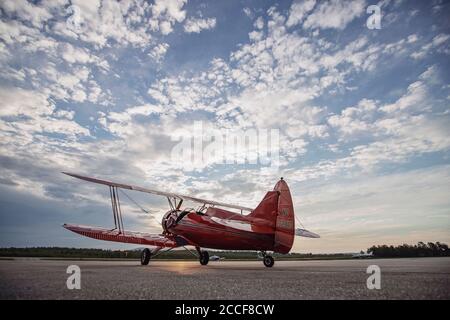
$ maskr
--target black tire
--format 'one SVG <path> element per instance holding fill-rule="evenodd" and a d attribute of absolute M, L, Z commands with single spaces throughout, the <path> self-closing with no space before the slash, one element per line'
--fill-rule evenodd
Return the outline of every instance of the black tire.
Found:
<path fill-rule="evenodd" d="M 146 248 L 142 251 L 141 256 L 141 265 L 148 265 L 149 262 L 151 257 L 151 251 L 147 248 Z"/>
<path fill-rule="evenodd" d="M 206 251 L 202 251 L 200 257 L 200 264 L 203 265 L 207 265 L 209 261 L 209 253 Z"/>
<path fill-rule="evenodd" d="M 272 256 L 268 255 L 267 255 L 263 258 L 263 262 L 266 267 L 272 267 L 274 264 L 274 260 Z"/>

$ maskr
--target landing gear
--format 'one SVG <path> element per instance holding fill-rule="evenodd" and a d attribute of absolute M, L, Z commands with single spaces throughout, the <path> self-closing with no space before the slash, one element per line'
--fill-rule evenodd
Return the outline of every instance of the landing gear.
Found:
<path fill-rule="evenodd" d="M 199 261 L 201 265 L 207 265 L 209 261 L 209 253 L 207 251 L 203 251 L 199 248 L 201 247 L 196 247 L 197 253 L 198 251 Z"/>
<path fill-rule="evenodd" d="M 201 265 L 207 265 L 209 261 L 209 253 L 206 251 L 201 251 L 199 259 Z"/>
<path fill-rule="evenodd" d="M 150 250 L 147 248 L 146 248 L 142 251 L 141 256 L 141 265 L 148 265 L 149 262 L 152 254 Z"/>
<path fill-rule="evenodd" d="M 274 264 L 274 258 L 272 256 L 268 255 L 267 255 L 265 251 L 260 251 L 262 252 L 258 252 L 258 256 L 261 260 L 262 257 L 263 262 L 266 267 L 272 267 Z"/>
<path fill-rule="evenodd" d="M 268 255 L 266 255 L 265 257 L 264 255 L 263 262 L 266 267 L 272 267 L 274 264 L 274 258 L 272 256 Z"/>

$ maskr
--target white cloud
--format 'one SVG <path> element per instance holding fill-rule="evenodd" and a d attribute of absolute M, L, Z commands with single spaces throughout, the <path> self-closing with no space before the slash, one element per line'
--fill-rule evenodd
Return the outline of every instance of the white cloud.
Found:
<path fill-rule="evenodd" d="M 23 23 L 16 20 L 9 21 L 5 21 L 1 20 L 0 23 L 0 38 L 10 47 L 18 44 L 23 46 L 23 51 L 26 51 L 28 53 L 33 53 L 38 51 L 42 51 L 46 53 L 50 56 L 54 56 L 54 51 L 57 47 L 58 43 L 54 39 L 43 36 L 38 29 L 26 26 Z"/>
<path fill-rule="evenodd" d="M 450 129 L 445 124 L 448 120 L 432 112 L 431 107 L 434 101 L 429 93 L 429 88 L 435 80 L 431 74 L 436 67 L 432 66 L 419 76 L 419 80 L 409 85 L 404 94 L 391 104 L 381 105 L 377 102 L 364 99 L 360 101 L 356 107 L 345 108 L 340 115 L 332 115 L 327 119 L 331 126 L 339 130 L 338 139 L 345 141 L 351 138 L 362 143 L 350 149 L 349 155 L 333 161 L 321 161 L 315 165 L 298 170 L 295 175 L 301 180 L 307 180 L 334 176 L 340 174 L 349 173 L 361 170 L 365 172 L 371 172 L 384 163 L 402 163 L 418 155 L 435 152 L 442 152 L 450 150 Z M 369 143 L 362 141 L 369 139 Z"/>
<path fill-rule="evenodd" d="M 184 27 L 184 31 L 188 33 L 199 33 L 203 30 L 213 29 L 216 25 L 216 19 L 214 18 L 205 18 L 207 19 L 199 18 L 190 18 L 185 22 Z"/>
<path fill-rule="evenodd" d="M 99 103 L 99 102 L 103 105 L 107 104 L 108 102 L 106 97 L 99 86 L 94 80 L 90 80 L 88 83 L 89 89 L 88 97 L 87 98 L 90 102 L 95 103 Z"/>
<path fill-rule="evenodd" d="M 52 17 L 52 14 L 44 8 L 38 5 L 31 3 L 26 0 L 7 0 L 1 2 L 1 7 L 7 15 L 11 17 L 15 16 L 19 17 L 22 21 L 31 23 L 35 27 L 42 28 L 44 23 L 45 22 Z"/>
<path fill-rule="evenodd" d="M 123 112 L 110 112 L 107 116 L 108 119 L 115 122 L 119 122 L 124 123 L 132 121 L 132 117 L 137 115 L 148 116 L 152 114 L 157 114 L 163 112 L 162 108 L 158 106 L 147 104 L 146 105 L 138 106 L 133 107 L 125 109 Z"/>
<path fill-rule="evenodd" d="M 294 26 L 298 24 L 303 21 L 306 16 L 314 7 L 316 3 L 316 0 L 298 0 L 293 2 L 290 8 L 289 13 L 288 19 L 286 23 L 287 26 L 290 27 Z"/>
<path fill-rule="evenodd" d="M 381 110 L 385 112 L 392 112 L 399 111 L 403 110 L 407 108 L 413 108 L 425 111 L 430 107 L 424 104 L 427 93 L 427 89 L 424 83 L 420 81 L 416 81 L 408 86 L 407 91 L 403 96 L 394 103 L 383 106 Z"/>
<path fill-rule="evenodd" d="M 112 39 L 120 45 L 123 44 L 130 44 L 134 46 L 146 47 L 150 41 L 151 37 L 147 28 L 134 28 L 130 20 L 136 10 L 145 11 L 145 6 L 140 7 L 140 3 L 135 3 L 135 6 L 127 7 L 125 13 L 119 3 L 108 1 L 102 3 L 101 7 L 98 10 L 95 19 L 87 21 L 86 33 L 80 34 L 80 38 L 96 43 L 97 39 L 105 44 L 107 39 Z M 100 31 L 96 33 L 95 31 Z"/>
<path fill-rule="evenodd" d="M 98 56 L 91 54 L 88 50 L 84 48 L 76 47 L 68 43 L 62 43 L 58 45 L 60 50 L 62 58 L 67 62 L 71 64 L 94 64 L 98 66 L 102 71 L 108 71 L 110 67 L 108 61 L 100 58 Z"/>
<path fill-rule="evenodd" d="M 187 1 L 188 0 L 156 0 L 154 5 L 150 6 L 154 16 L 158 18 L 161 17 L 165 17 L 170 20 L 174 20 L 178 22 L 182 22 L 186 16 L 186 11 L 182 10 Z"/>
<path fill-rule="evenodd" d="M 26 78 L 26 74 L 24 70 L 23 69 L 17 70 L 8 66 L 3 69 L 1 75 L 0 73 L 0 77 L 7 79 L 18 81 L 22 81 Z"/>
<path fill-rule="evenodd" d="M 1 136 L 0 151 L 2 155 L 7 156 L 13 155 L 16 159 L 24 155 L 29 159 L 38 159 L 38 155 L 46 155 L 47 159 L 53 159 L 56 157 L 53 147 L 55 142 L 51 143 L 52 138 L 38 135 L 44 133 L 48 134 L 55 133 L 63 136 L 64 145 L 76 140 L 78 136 L 90 136 L 89 130 L 81 126 L 73 120 L 74 116 L 74 111 L 56 110 L 54 103 L 50 100 L 48 96 L 41 92 L 31 91 L 18 88 L 0 88 L 0 99 L 2 106 L 0 109 L 0 132 Z M 39 140 L 44 140 L 49 139 L 48 144 Z"/>
<path fill-rule="evenodd" d="M 246 7 L 242 9 L 244 10 L 243 11 L 246 16 L 250 18 L 254 17 L 253 16 L 252 10 L 250 8 Z"/>
<path fill-rule="evenodd" d="M 154 4 L 151 7 L 151 11 L 153 15 L 149 22 L 150 26 L 154 29 L 159 29 L 163 35 L 167 35 L 173 31 L 173 26 L 176 22 L 180 23 L 184 21 L 186 17 L 186 12 L 183 8 L 187 0 L 156 0 Z"/>
<path fill-rule="evenodd" d="M 343 30 L 351 21 L 360 16 L 365 12 L 366 4 L 365 0 L 342 1 L 336 0 L 331 0 L 327 1 L 321 1 L 312 13 L 308 16 L 302 26 L 307 29 L 311 28 L 330 29 L 328 28 Z"/>
<path fill-rule="evenodd" d="M 258 41 L 262 40 L 264 35 L 263 32 L 259 31 L 253 31 L 249 33 L 249 39 L 252 41 Z"/>
<path fill-rule="evenodd" d="M 436 36 L 435 36 L 432 41 L 432 45 L 433 47 L 437 47 L 445 43 L 450 39 L 450 35 L 446 34 L 440 34 Z"/>
<path fill-rule="evenodd" d="M 173 31 L 172 24 L 170 21 L 162 21 L 159 26 L 160 30 L 163 35 L 167 35 L 171 33 Z"/>
<path fill-rule="evenodd" d="M 288 34 L 284 26 L 286 19 L 273 8 L 269 9 L 268 34 L 259 31 L 259 26 L 255 23 L 256 30 L 249 35 L 253 43 L 244 45 L 231 54 L 230 64 L 217 59 L 207 72 L 163 79 L 153 84 L 148 92 L 156 101 L 170 108 L 171 112 L 179 113 L 195 110 L 202 110 L 215 113 L 218 127 L 257 128 L 281 128 L 282 139 L 287 139 L 288 143 L 284 143 L 282 148 L 287 161 L 284 166 L 306 151 L 310 139 L 323 139 L 330 136 L 329 125 L 336 127 L 345 136 L 366 130 L 371 135 L 375 113 L 375 101 L 364 100 L 355 108 L 349 108 L 341 115 L 334 115 L 328 122 L 325 116 L 327 109 L 314 106 L 309 102 L 326 91 L 330 91 L 334 87 L 344 87 L 347 76 L 356 71 L 373 70 L 384 50 L 389 44 L 383 45 L 371 44 L 366 37 L 360 37 L 349 43 L 343 48 L 320 39 L 313 39 L 294 34 Z M 224 92 L 232 92 L 224 99 L 220 96 Z M 322 77 L 310 77 L 320 72 Z M 362 113 L 366 113 L 365 117 L 359 119 Z M 360 110 L 358 114 L 351 109 Z M 234 90 L 236 85 L 240 90 Z M 372 116 L 368 116 L 369 109 Z M 345 122 L 352 125 L 345 126 Z M 405 40 L 402 46 L 407 45 Z M 337 69 L 342 66 L 342 70 Z"/>
<path fill-rule="evenodd" d="M 164 93 L 158 90 L 158 88 L 149 88 L 148 93 L 152 98 L 156 100 L 160 103 L 164 105 L 166 105 L 168 104 L 169 100 Z"/>
<path fill-rule="evenodd" d="M 437 35 L 427 44 L 423 46 L 422 46 L 420 50 L 412 53 L 411 57 L 416 60 L 425 58 L 426 56 L 436 50 L 443 53 L 450 54 L 450 49 L 444 47 L 444 44 L 446 44 L 450 38 L 450 35 L 441 33 L 442 34 Z"/>
<path fill-rule="evenodd" d="M 156 60 L 154 61 L 160 62 L 164 57 L 166 53 L 169 48 L 169 44 L 165 43 L 160 43 L 157 45 L 150 51 L 149 56 Z"/>
<path fill-rule="evenodd" d="M 76 102 L 83 102 L 87 99 L 87 95 L 86 94 L 83 90 L 78 89 L 74 89 L 72 94 L 70 98 Z"/>
<path fill-rule="evenodd" d="M 90 2 L 75 0 L 72 3 L 74 10 L 66 12 L 60 12 L 57 17 L 57 21 L 52 26 L 51 32 L 57 35 L 75 39 L 92 44 L 97 48 L 101 48 L 112 45 L 123 46 L 147 47 L 152 42 L 151 29 L 151 24 L 143 19 L 150 13 L 150 5 L 145 2 L 140 2 L 90 1 Z M 142 22 L 141 26 L 136 25 L 137 22 Z M 164 15 L 159 19 L 163 19 Z M 170 18 L 172 22 L 174 18 Z"/>
<path fill-rule="evenodd" d="M 258 17 L 254 23 L 255 28 L 259 29 L 259 30 L 263 29 L 264 25 L 264 19 L 262 17 Z"/>
<path fill-rule="evenodd" d="M 88 92 L 87 85 L 89 85 L 89 78 L 91 74 L 91 70 L 84 66 L 80 67 L 80 66 L 75 67 L 69 72 L 62 72 L 56 69 L 53 64 L 48 64 L 47 66 L 39 70 L 39 71 L 45 78 L 48 82 L 42 81 L 42 85 L 41 90 L 46 94 L 60 100 L 83 102 L 87 99 Z M 90 83 L 92 86 L 93 82 Z"/>
<path fill-rule="evenodd" d="M 357 106 L 345 108 L 340 115 L 333 115 L 328 118 L 328 123 L 332 126 L 336 128 L 342 133 L 343 137 L 350 135 L 363 133 L 372 129 L 374 118 L 375 113 L 377 108 L 375 101 L 364 99 L 359 102 Z"/>
<path fill-rule="evenodd" d="M 58 110 L 55 114 L 56 117 L 60 118 L 64 118 L 68 120 L 73 120 L 75 113 L 75 111 L 62 110 Z"/>
<path fill-rule="evenodd" d="M 84 64 L 88 63 L 92 61 L 92 59 L 90 55 L 85 49 L 81 48 L 77 48 L 73 46 L 70 44 L 66 43 L 66 44 L 61 45 L 62 52 L 61 57 L 66 61 L 70 63 L 79 63 Z"/>
<path fill-rule="evenodd" d="M 48 115 L 52 113 L 54 109 L 54 105 L 47 100 L 47 96 L 39 92 L 29 91 L 19 88 L 12 88 L 0 87 L 0 99 L 2 107 L 0 109 L 0 116 L 8 116 L 12 117 L 23 116 L 36 117 L 42 115 Z"/>

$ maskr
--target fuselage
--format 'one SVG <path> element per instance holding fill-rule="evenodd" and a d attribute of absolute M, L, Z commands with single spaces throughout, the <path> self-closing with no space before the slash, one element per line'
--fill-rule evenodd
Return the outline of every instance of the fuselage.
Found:
<path fill-rule="evenodd" d="M 281 179 L 275 186 L 273 191 L 267 192 L 264 198 L 256 208 L 249 214 L 245 215 L 214 207 L 210 207 L 204 212 L 198 212 L 194 210 L 171 210 L 164 215 L 162 225 L 166 235 L 180 237 L 188 243 L 196 246 L 216 249 L 235 250 L 275 251 L 281 253 L 288 253 L 293 245 L 295 225 L 294 211 L 290 191 L 285 181 Z"/>
<path fill-rule="evenodd" d="M 170 211 L 163 217 L 163 227 L 165 231 L 170 234 L 182 237 L 190 244 L 194 244 L 198 246 L 216 249 L 237 250 L 257 250 L 272 251 L 274 246 L 275 228 L 275 223 L 267 220 L 240 214 L 221 209 L 210 207 L 204 214 L 193 211 Z"/>

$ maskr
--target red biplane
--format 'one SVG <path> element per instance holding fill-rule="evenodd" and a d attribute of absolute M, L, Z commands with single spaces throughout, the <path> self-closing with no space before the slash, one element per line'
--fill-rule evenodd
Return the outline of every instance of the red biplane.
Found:
<path fill-rule="evenodd" d="M 200 248 L 206 248 L 228 250 L 254 250 L 261 253 L 264 265 L 271 268 L 274 264 L 274 258 L 266 253 L 270 251 L 285 254 L 291 250 L 295 235 L 314 238 L 318 238 L 318 235 L 304 229 L 295 229 L 295 218 L 292 200 L 289 187 L 282 177 L 276 184 L 273 191 L 268 191 L 258 206 L 255 209 L 173 193 L 160 191 L 82 176 L 70 173 L 64 173 L 70 176 L 91 182 L 105 185 L 109 187 L 111 199 L 115 228 L 111 229 L 69 224 L 64 224 L 63 227 L 79 234 L 96 239 L 153 246 L 152 250 L 145 248 L 141 255 L 141 265 L 147 265 L 152 257 L 177 247 L 195 246 L 201 266 L 209 263 L 209 253 Z M 161 225 L 163 230 L 162 234 L 153 234 L 128 231 L 124 230 L 119 195 L 119 189 L 133 190 L 167 197 L 171 209 L 164 214 Z M 197 209 L 181 208 L 183 201 L 190 201 L 201 204 Z M 230 211 L 221 208 L 238 210 L 240 213 Z M 243 212 L 250 212 L 245 216 Z"/>

